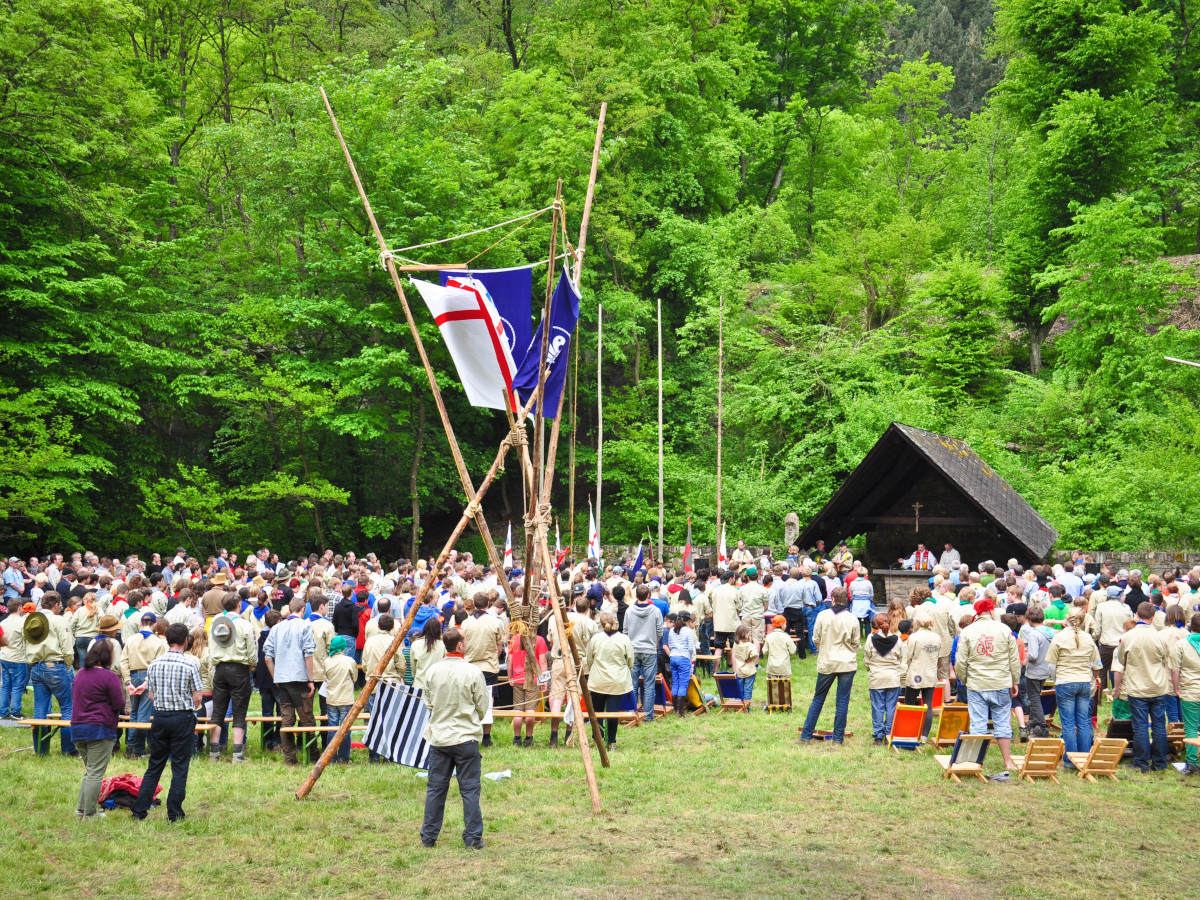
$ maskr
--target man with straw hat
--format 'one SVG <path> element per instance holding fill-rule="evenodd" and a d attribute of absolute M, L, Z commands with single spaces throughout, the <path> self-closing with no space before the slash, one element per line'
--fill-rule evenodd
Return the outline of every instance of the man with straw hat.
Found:
<path fill-rule="evenodd" d="M 224 597 L 228 589 L 229 575 L 224 571 L 219 571 L 209 579 L 212 587 L 202 595 L 201 600 L 202 613 L 206 623 L 214 617 L 221 614 Z"/>
<path fill-rule="evenodd" d="M 27 661 L 30 665 L 30 681 L 34 687 L 34 718 L 45 719 L 51 711 L 52 698 L 57 700 L 63 721 L 69 721 L 71 716 L 73 675 L 71 665 L 74 655 L 74 646 L 65 621 L 59 616 L 62 607 L 60 595 L 54 591 L 49 591 L 42 597 L 42 609 L 27 616 L 22 629 Z M 64 755 L 77 755 L 69 726 L 59 730 L 62 751 Z M 35 753 L 45 755 L 49 752 L 50 736 L 35 735 Z"/>

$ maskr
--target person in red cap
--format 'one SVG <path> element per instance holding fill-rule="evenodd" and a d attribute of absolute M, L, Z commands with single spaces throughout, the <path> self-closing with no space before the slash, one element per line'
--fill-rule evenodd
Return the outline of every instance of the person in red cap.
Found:
<path fill-rule="evenodd" d="M 990 595 L 974 603 L 976 620 L 963 631 L 959 641 L 955 665 L 958 676 L 966 684 L 970 721 L 970 735 L 986 735 L 989 718 L 993 723 L 995 740 L 1001 750 L 1006 769 L 1015 769 L 1011 754 L 1012 726 L 1012 699 L 1017 696 L 1020 676 L 1020 663 L 1018 647 L 1013 632 L 996 618 L 996 602 Z"/>

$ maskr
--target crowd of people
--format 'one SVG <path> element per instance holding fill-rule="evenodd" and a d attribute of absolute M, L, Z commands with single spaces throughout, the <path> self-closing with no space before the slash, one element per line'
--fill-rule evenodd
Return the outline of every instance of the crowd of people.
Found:
<path fill-rule="evenodd" d="M 266 547 L 242 562 L 223 550 L 201 563 L 181 548 L 170 558 L 112 560 L 91 554 L 1 561 L 4 591 L 0 623 L 0 718 L 21 718 L 27 683 L 33 685 L 33 717 L 45 720 L 56 701 L 66 726 L 59 730 L 62 752 L 83 757 L 86 772 L 76 813 L 93 817 L 100 780 L 120 741 L 119 717 L 153 727 L 126 731 L 125 757 L 150 759 L 134 816 L 144 816 L 168 760 L 173 770 L 166 812 L 181 819 L 188 760 L 203 748 L 196 721 L 217 725 L 207 744 L 211 760 L 246 761 L 247 710 L 256 691 L 265 717 L 280 716 L 283 725 L 265 725 L 265 747 L 297 766 L 304 751 L 286 728 L 345 721 L 368 672 L 375 672 L 406 620 L 402 651 L 391 656 L 382 677 L 424 694 L 434 666 L 458 656 L 482 677 L 489 708 L 479 714 L 479 747 L 490 747 L 497 686 L 507 682 L 514 713 L 533 712 L 545 698 L 551 713 L 549 744 L 558 747 L 561 723 L 570 735 L 566 668 L 541 579 L 530 587 L 540 607 L 535 635 L 510 618 L 510 604 L 523 605 L 526 579 L 516 568 L 498 573 L 462 552 L 444 562 L 318 554 L 284 563 Z M 1048 734 L 1040 700 L 1045 685 L 1053 684 L 1068 753 L 1090 748 L 1097 708 L 1110 690 L 1115 716 L 1132 719 L 1134 767 L 1140 771 L 1167 768 L 1166 722 L 1180 720 L 1191 738 L 1200 724 L 1200 569 L 1152 574 L 1091 566 L 1081 557 L 1073 565 L 961 564 L 949 545 L 937 561 L 922 547 L 903 564 L 929 572 L 928 583 L 904 598 L 878 599 L 868 571 L 842 544 L 828 554 L 822 544 L 805 553 L 792 546 L 785 559 L 753 558 L 741 543 L 727 567 L 684 571 L 655 564 L 630 572 L 628 560 L 563 562 L 553 576 L 567 605 L 568 640 L 581 661 L 596 711 L 621 711 L 635 693 L 647 720 L 654 720 L 656 675 L 664 675 L 677 715 L 685 715 L 696 664 L 731 669 L 748 704 L 759 673 L 791 681 L 793 655 L 816 654 L 817 677 L 800 741 L 812 740 L 829 691 L 836 693 L 832 744 L 844 741 L 850 700 L 861 657 L 867 676 L 873 739 L 884 743 L 899 700 L 931 706 L 939 683 L 969 706 L 972 734 L 992 729 L 1006 766 L 1012 767 L 1013 718 L 1021 739 Z M 513 745 L 532 746 L 538 718 L 513 716 Z M 48 753 L 51 738 L 35 731 L 35 752 Z M 616 717 L 606 719 L 608 746 L 617 745 Z M 1189 748 L 1185 773 L 1200 773 L 1195 748 Z M 343 741 L 335 763 L 349 763 L 349 741 Z"/>

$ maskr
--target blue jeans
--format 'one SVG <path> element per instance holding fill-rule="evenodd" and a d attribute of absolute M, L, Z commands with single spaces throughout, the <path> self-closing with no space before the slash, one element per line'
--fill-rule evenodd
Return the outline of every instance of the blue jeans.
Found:
<path fill-rule="evenodd" d="M 1012 738 L 1012 697 L 1009 690 L 974 691 L 968 688 L 968 703 L 971 735 L 982 735 L 987 733 L 989 717 L 993 724 L 993 734 L 997 738 Z"/>
<path fill-rule="evenodd" d="M 852 686 L 855 672 L 844 673 L 818 674 L 814 697 L 810 705 L 801 736 L 802 740 L 811 740 L 828 692 L 836 679 L 837 686 L 835 720 L 832 738 L 835 743 L 843 742 Z"/>
<path fill-rule="evenodd" d="M 332 727 L 340 726 L 343 721 L 349 717 L 349 713 L 352 707 L 350 705 L 336 706 L 327 706 L 328 725 Z M 350 761 L 351 739 L 349 733 L 337 749 L 336 758 L 346 761 Z"/>
<path fill-rule="evenodd" d="M 808 606 L 804 607 L 804 612 L 807 628 L 807 635 L 806 639 L 808 652 L 813 653 L 817 653 L 817 649 L 812 639 L 816 619 L 824 603 L 817 606 Z"/>
<path fill-rule="evenodd" d="M 69 721 L 72 713 L 72 688 L 74 676 L 70 663 L 57 662 L 52 665 L 47 663 L 35 663 L 30 670 L 30 679 L 34 688 L 34 718 L 45 719 L 51 710 L 52 698 L 57 700 L 63 720 Z M 59 730 L 62 753 L 66 754 L 74 752 L 75 748 L 69 726 Z M 50 745 L 49 733 L 35 736 L 35 752 L 39 755 L 47 755 Z"/>
<path fill-rule="evenodd" d="M 873 735 L 875 739 L 888 739 L 895 711 L 900 695 L 900 688 L 871 689 L 869 693 L 871 706 Z"/>
<path fill-rule="evenodd" d="M 1182 717 L 1181 706 L 1179 698 L 1173 695 L 1166 695 L 1167 705 L 1166 713 L 1168 722 L 1182 722 Z"/>
<path fill-rule="evenodd" d="M 672 682 L 671 692 L 674 697 L 686 697 L 687 691 L 692 674 L 692 664 L 689 658 L 676 656 L 670 659 Z"/>
<path fill-rule="evenodd" d="M 1055 689 L 1056 698 L 1066 753 L 1090 753 L 1093 741 L 1093 727 L 1090 713 L 1091 699 L 1091 684 L 1083 682 L 1056 684 Z"/>
<path fill-rule="evenodd" d="M 746 678 L 737 677 L 737 682 L 741 691 L 743 701 L 749 702 L 752 698 L 756 675 L 752 675 Z"/>
<path fill-rule="evenodd" d="M 644 680 L 641 689 L 642 706 L 647 721 L 653 720 L 654 710 L 655 690 L 657 670 L 657 652 L 635 653 L 632 672 L 633 686 L 636 693 L 638 689 L 638 680 L 640 675 Z"/>
<path fill-rule="evenodd" d="M 1157 697 L 1147 698 L 1129 697 L 1133 732 L 1133 766 L 1145 772 L 1150 768 L 1163 771 L 1167 766 L 1167 745 L 1166 726 L 1167 694 Z M 1150 731 L 1152 731 L 1152 745 Z"/>
<path fill-rule="evenodd" d="M 140 695 L 134 695 L 130 697 L 130 722 L 136 722 L 149 723 L 154 711 L 153 703 L 148 690 Z M 131 729 L 126 740 L 126 748 L 139 756 L 145 754 L 148 731 Z M 145 670 L 130 672 L 130 681 L 134 688 L 146 682 L 147 675 Z"/>
<path fill-rule="evenodd" d="M 0 661 L 0 717 L 8 715 L 21 716 L 24 692 L 29 679 L 29 666 L 22 662 Z"/>

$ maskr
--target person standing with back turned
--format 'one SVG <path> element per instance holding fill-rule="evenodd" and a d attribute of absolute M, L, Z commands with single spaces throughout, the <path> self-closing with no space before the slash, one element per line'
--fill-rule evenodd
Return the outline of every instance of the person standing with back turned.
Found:
<path fill-rule="evenodd" d="M 484 849 L 483 822 L 479 803 L 481 776 L 481 759 L 479 743 L 483 735 L 482 720 L 490 707 L 490 689 L 481 670 L 464 659 L 464 637 L 459 627 L 449 627 L 441 635 L 447 655 L 425 672 L 422 701 L 432 714 L 423 735 L 430 745 L 428 763 L 429 772 L 424 819 L 420 834 L 423 847 L 433 848 L 440 834 L 451 773 L 455 771 L 464 808 L 464 844 L 469 849 Z"/>

